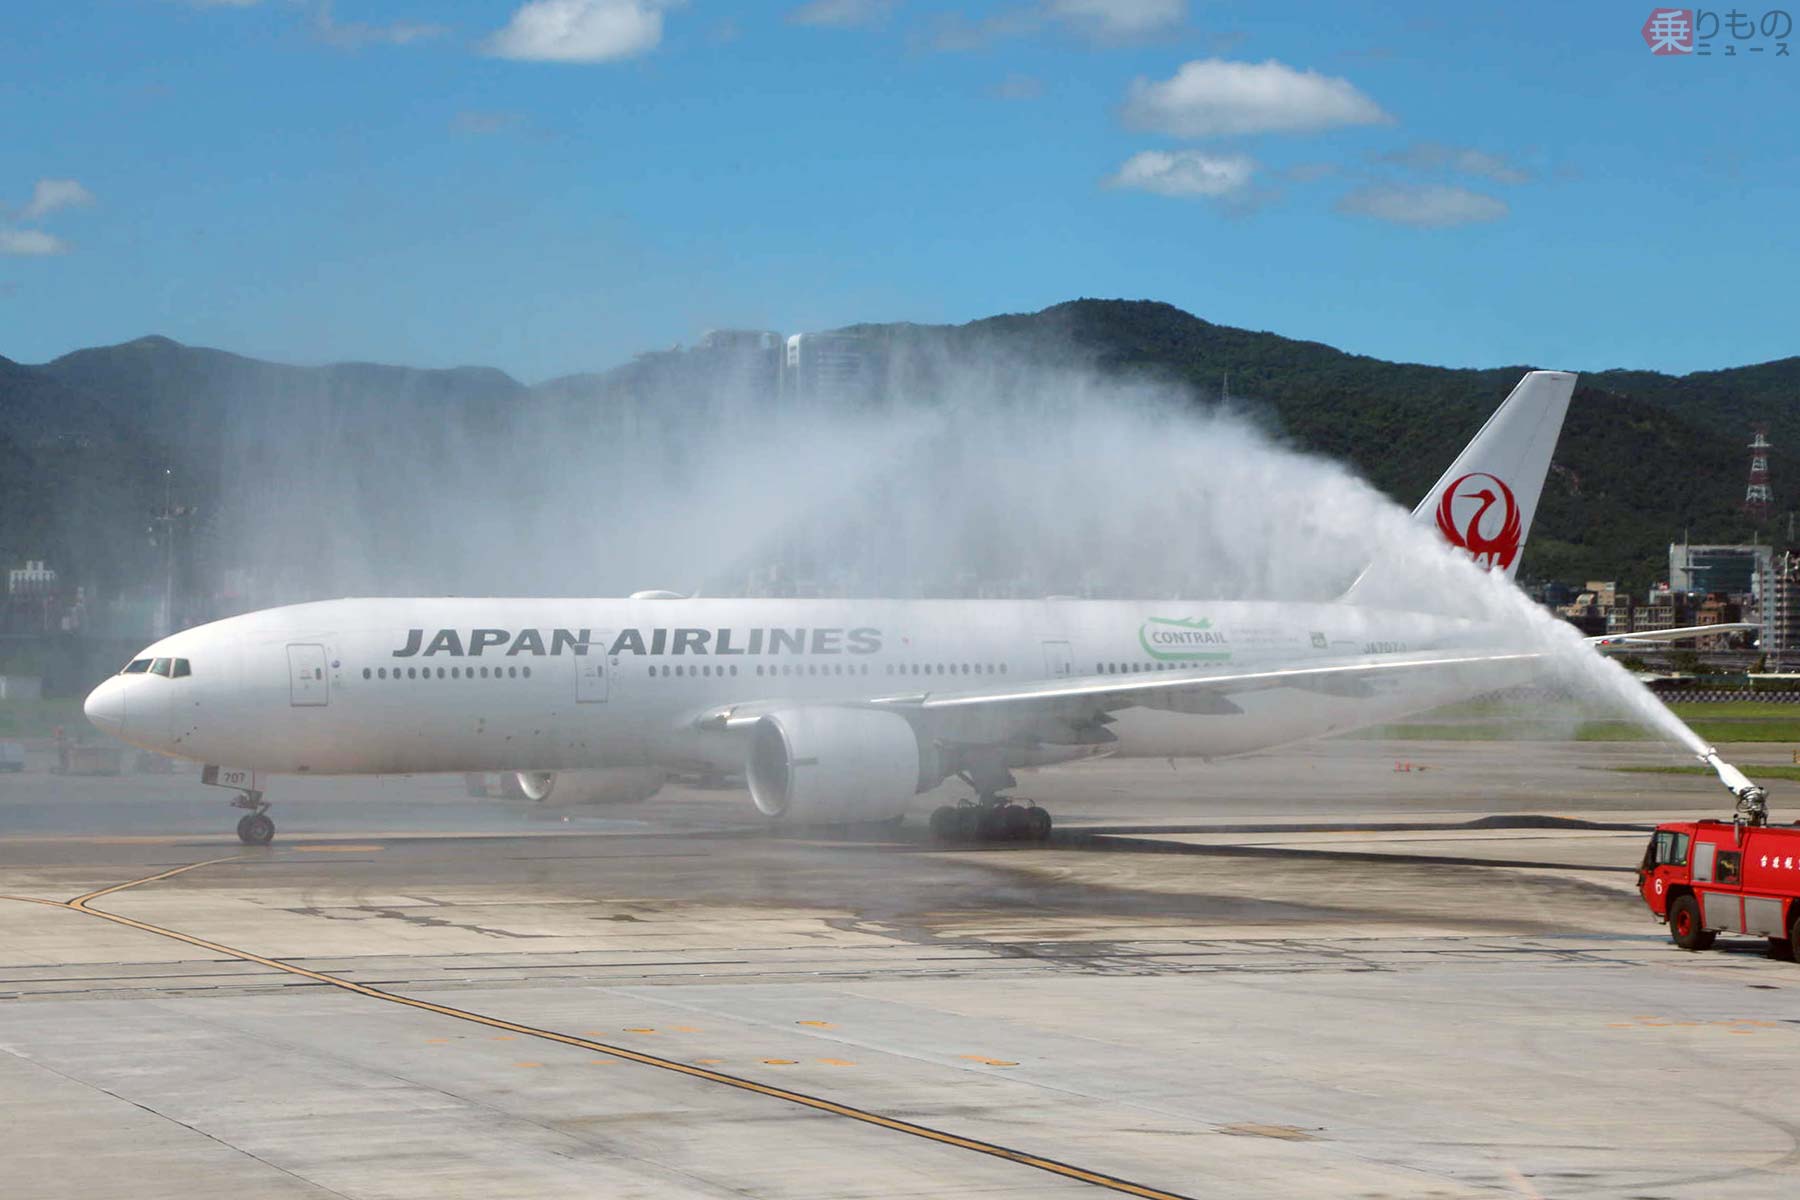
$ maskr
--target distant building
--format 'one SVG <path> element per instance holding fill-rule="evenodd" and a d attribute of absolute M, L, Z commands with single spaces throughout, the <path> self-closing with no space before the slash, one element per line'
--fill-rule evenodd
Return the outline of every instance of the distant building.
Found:
<path fill-rule="evenodd" d="M 17 598 L 40 597 L 54 595 L 57 589 L 57 572 L 47 567 L 44 561 L 28 560 L 22 569 L 13 569 L 8 572 L 8 596 Z"/>
<path fill-rule="evenodd" d="M 1763 622 L 1767 630 L 1762 646 L 1772 662 L 1785 667 L 1800 663 L 1800 555 L 1790 551 L 1781 555 L 1776 564 L 1770 603 L 1764 606 Z"/>
<path fill-rule="evenodd" d="M 1773 588 L 1774 548 L 1768 545 L 1691 544 L 1686 542 L 1669 545 L 1670 589 L 1675 592 L 1705 594 L 1716 593 L 1761 595 L 1764 587 Z"/>
<path fill-rule="evenodd" d="M 869 340 L 859 335 L 832 332 L 794 334 L 787 338 L 781 376 L 782 396 L 788 402 L 832 404 L 864 401 L 873 394 L 877 380 L 877 354 Z"/>
<path fill-rule="evenodd" d="M 1744 619 L 1742 605 L 1725 593 L 1712 593 L 1695 610 L 1692 624 L 1700 626 L 1738 622 Z M 1700 651 L 1729 649 L 1730 633 L 1711 636 L 1704 636 L 1694 639 L 1694 648 Z"/>
<path fill-rule="evenodd" d="M 13 701 L 36 701 L 42 698 L 42 676 L 15 674 L 0 674 L 0 700 Z"/>
<path fill-rule="evenodd" d="M 711 407 L 721 415 L 731 413 L 743 417 L 762 410 L 777 397 L 781 388 L 784 339 L 774 331 L 723 329 L 707 331 L 688 355 L 688 366 L 698 372 L 699 391 L 710 398 Z"/>

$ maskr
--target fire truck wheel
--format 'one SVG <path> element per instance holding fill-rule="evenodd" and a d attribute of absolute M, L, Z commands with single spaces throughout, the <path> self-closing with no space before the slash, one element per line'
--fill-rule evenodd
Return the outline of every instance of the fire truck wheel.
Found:
<path fill-rule="evenodd" d="M 1690 951 L 1706 950 L 1713 945 L 1716 935 L 1702 927 L 1698 903 L 1692 895 L 1682 895 L 1670 904 L 1668 912 L 1668 922 L 1672 940 L 1679 948 Z"/>
<path fill-rule="evenodd" d="M 1779 961 L 1795 961 L 1794 945 L 1791 938 L 1782 938 L 1770 937 L 1769 942 L 1769 958 Z"/>

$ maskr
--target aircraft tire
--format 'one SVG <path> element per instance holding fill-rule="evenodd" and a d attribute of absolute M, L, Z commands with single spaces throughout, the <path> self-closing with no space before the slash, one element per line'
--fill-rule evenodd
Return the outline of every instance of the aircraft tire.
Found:
<path fill-rule="evenodd" d="M 242 843 L 249 845 L 270 845 L 276 832 L 273 820 L 263 813 L 251 813 L 239 820 L 237 827 L 237 835 Z"/>
<path fill-rule="evenodd" d="M 1000 836 L 1007 841 L 1022 841 L 1032 837 L 1032 820 L 1026 808 L 1009 803 L 998 810 L 998 823 Z"/>
<path fill-rule="evenodd" d="M 1028 839 L 1037 842 L 1048 842 L 1054 822 L 1048 811 L 1034 803 L 1024 810 L 1028 821 Z"/>

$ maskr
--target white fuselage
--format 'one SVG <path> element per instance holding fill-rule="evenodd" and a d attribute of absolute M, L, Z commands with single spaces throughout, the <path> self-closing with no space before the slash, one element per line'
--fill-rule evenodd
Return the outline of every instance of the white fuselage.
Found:
<path fill-rule="evenodd" d="M 146 670 L 114 676 L 91 696 L 86 708 L 95 723 L 134 744 L 203 762 L 268 771 L 343 774 L 564 770 L 626 766 L 738 770 L 744 762 L 742 740 L 700 716 L 739 705 L 792 707 L 979 692 L 1066 676 L 1249 670 L 1455 647 L 1483 640 L 1482 628 L 1451 618 L 1333 604 L 1196 602 L 397 598 L 336 600 L 265 610 L 180 632 L 147 648 L 139 661 L 184 660 L 188 674 Z M 1518 680 L 1516 670 L 1486 669 L 1478 677 L 1356 689 L 1276 687 L 1243 695 L 1221 712 L 1131 706 L 1117 713 L 1104 746 L 1033 741 L 1030 730 L 971 728 L 967 741 L 1008 743 L 1015 766 L 1104 752 L 1123 755 L 1206 756 L 1234 754 L 1378 722 Z"/>

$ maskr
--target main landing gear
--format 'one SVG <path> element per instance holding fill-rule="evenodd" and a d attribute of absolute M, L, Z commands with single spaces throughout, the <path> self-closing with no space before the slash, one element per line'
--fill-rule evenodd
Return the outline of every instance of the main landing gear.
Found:
<path fill-rule="evenodd" d="M 977 801 L 941 806 L 932 812 L 929 822 L 931 833 L 941 841 L 966 843 L 985 842 L 1046 842 L 1049 838 L 1053 823 L 1048 811 L 1034 803 L 1018 804 L 1003 796 L 984 796 Z"/>
<path fill-rule="evenodd" d="M 931 833 L 941 841 L 966 843 L 983 842 L 1046 842 L 1051 834 L 1052 820 L 1048 812 L 1034 803 L 1018 804 L 1000 792 L 1017 786 L 1017 781 L 1002 759 L 995 755 L 970 755 L 956 774 L 976 792 L 977 800 L 941 806 L 932 813 L 929 822 Z"/>
<path fill-rule="evenodd" d="M 250 810 L 238 821 L 236 831 L 240 841 L 247 845 L 266 846 L 272 842 L 275 832 L 275 823 L 267 814 L 270 804 L 264 799 L 261 791 L 254 790 L 241 793 L 231 801 L 232 807 Z"/>

